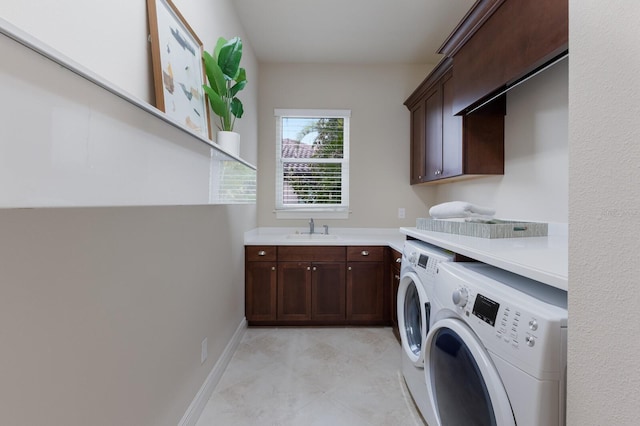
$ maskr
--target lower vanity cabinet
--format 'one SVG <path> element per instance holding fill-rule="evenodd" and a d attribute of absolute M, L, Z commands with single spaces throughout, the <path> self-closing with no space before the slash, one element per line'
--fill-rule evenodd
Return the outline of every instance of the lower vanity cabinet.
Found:
<path fill-rule="evenodd" d="M 347 247 L 347 323 L 383 324 L 388 322 L 388 315 L 385 315 L 384 302 L 385 283 L 384 276 L 384 247 L 379 246 L 371 247 Z"/>
<path fill-rule="evenodd" d="M 276 295 L 277 277 L 276 246 L 247 246 L 245 249 L 245 313 L 247 321 L 272 321 L 276 320 Z"/>
<path fill-rule="evenodd" d="M 280 246 L 278 250 L 277 320 L 285 322 L 306 322 L 319 324 L 326 323 L 345 323 L 345 247 L 339 246 Z"/>
<path fill-rule="evenodd" d="M 305 246 L 246 246 L 245 297 L 245 314 L 249 325 L 389 325 L 389 291 L 386 280 L 385 247 Z"/>

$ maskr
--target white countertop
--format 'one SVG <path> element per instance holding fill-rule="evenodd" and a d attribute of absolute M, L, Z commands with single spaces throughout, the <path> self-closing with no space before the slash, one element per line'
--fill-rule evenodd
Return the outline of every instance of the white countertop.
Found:
<path fill-rule="evenodd" d="M 317 239 L 313 239 L 308 235 L 301 234 L 309 229 L 295 228 L 284 228 L 268 227 L 266 228 L 257 228 L 245 233 L 244 240 L 244 245 L 322 245 L 345 246 L 358 246 L 377 245 L 390 246 L 401 253 L 406 237 L 398 228 L 329 228 L 329 234 L 331 239 L 325 239 L 321 236 Z M 323 230 L 322 226 L 316 225 L 316 232 L 321 234 Z"/>
<path fill-rule="evenodd" d="M 246 232 L 244 238 L 244 245 L 330 245 L 335 246 L 380 245 L 389 246 L 401 253 L 407 236 L 415 238 L 477 260 L 547 284 L 566 291 L 568 287 L 568 247 L 567 224 L 554 225 L 550 224 L 548 237 L 508 238 L 490 239 L 419 230 L 415 227 L 391 228 L 330 228 L 329 233 L 333 237 L 312 237 L 303 234 L 308 229 L 296 228 L 279 228 L 273 227 L 259 228 Z"/>
<path fill-rule="evenodd" d="M 534 237 L 489 239 L 420 230 L 416 228 L 400 228 L 400 232 L 406 235 L 432 244 L 480 261 L 547 284 L 566 291 L 568 290 L 568 239 L 566 231 L 566 225 L 550 227 L 548 237 Z"/>

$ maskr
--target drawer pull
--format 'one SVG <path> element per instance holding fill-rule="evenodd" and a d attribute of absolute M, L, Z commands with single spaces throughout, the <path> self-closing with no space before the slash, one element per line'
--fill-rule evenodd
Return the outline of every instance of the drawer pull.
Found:
<path fill-rule="evenodd" d="M 264 256 L 266 255 L 266 251 L 262 250 L 261 250 L 259 251 L 258 252 L 258 256 Z"/>
<path fill-rule="evenodd" d="M 367 256 L 369 255 L 369 251 L 362 251 L 361 254 L 363 256 Z"/>

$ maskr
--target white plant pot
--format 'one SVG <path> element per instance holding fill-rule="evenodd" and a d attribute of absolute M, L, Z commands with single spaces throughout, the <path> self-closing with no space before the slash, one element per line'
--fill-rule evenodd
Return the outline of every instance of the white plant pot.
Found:
<path fill-rule="evenodd" d="M 230 131 L 217 131 L 217 142 L 220 147 L 227 152 L 239 157 L 240 145 L 240 137 L 239 133 L 234 132 Z"/>

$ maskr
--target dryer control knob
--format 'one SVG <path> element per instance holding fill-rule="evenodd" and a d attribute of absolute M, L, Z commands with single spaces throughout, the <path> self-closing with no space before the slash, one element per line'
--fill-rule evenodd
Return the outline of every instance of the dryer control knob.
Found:
<path fill-rule="evenodd" d="M 525 340 L 527 345 L 530 347 L 533 347 L 535 344 L 535 338 L 532 336 L 526 336 Z"/>
<path fill-rule="evenodd" d="M 467 289 L 466 289 L 462 287 L 459 288 L 453 292 L 452 296 L 452 300 L 455 305 L 459 307 L 463 307 L 467 304 L 468 298 L 468 293 Z"/>
<path fill-rule="evenodd" d="M 538 328 L 538 324 L 536 320 L 535 319 L 531 319 L 529 322 L 529 328 L 534 331 L 536 331 Z"/>

